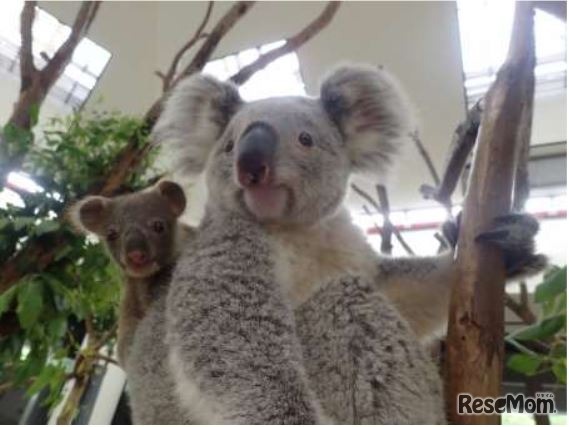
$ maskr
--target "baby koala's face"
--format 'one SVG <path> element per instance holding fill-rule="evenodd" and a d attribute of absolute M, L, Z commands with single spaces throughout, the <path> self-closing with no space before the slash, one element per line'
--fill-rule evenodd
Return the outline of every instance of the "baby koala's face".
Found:
<path fill-rule="evenodd" d="M 74 209 L 76 213 L 74 221 L 83 228 L 97 235 L 105 244 L 113 258 L 128 276 L 138 278 L 145 278 L 154 274 L 173 261 L 178 216 L 182 213 L 185 207 L 185 198 L 181 189 L 176 184 L 164 181 L 152 189 L 114 198 L 90 197 L 79 203 Z"/>

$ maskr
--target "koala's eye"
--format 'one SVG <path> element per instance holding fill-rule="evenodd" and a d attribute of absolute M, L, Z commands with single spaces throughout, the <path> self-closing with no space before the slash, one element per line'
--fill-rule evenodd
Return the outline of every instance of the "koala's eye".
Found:
<path fill-rule="evenodd" d="M 107 231 L 106 237 L 107 241 L 111 242 L 117 240 L 119 236 L 119 233 L 117 229 L 115 228 L 109 228 Z"/>
<path fill-rule="evenodd" d="M 152 224 L 152 228 L 155 232 L 159 234 L 163 233 L 165 229 L 165 225 L 163 221 L 159 220 L 155 220 Z"/>
<path fill-rule="evenodd" d="M 314 143 L 313 140 L 312 136 L 309 133 L 305 132 L 301 132 L 299 135 L 298 140 L 300 143 L 302 145 L 306 147 L 312 147 Z"/>
<path fill-rule="evenodd" d="M 226 145 L 225 144 L 224 151 L 227 153 L 231 153 L 233 149 L 234 145 L 234 141 L 233 140 L 229 140 Z"/>

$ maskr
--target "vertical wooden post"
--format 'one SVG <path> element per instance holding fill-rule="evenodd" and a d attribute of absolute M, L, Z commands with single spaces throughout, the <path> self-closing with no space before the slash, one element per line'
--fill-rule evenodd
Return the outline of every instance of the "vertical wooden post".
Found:
<path fill-rule="evenodd" d="M 513 186 L 517 161 L 525 134 L 531 131 L 531 110 L 534 91 L 534 74 L 535 60 L 533 26 L 533 11 L 531 2 L 517 2 L 513 28 L 507 60 L 501 68 L 494 83 L 486 96 L 473 169 L 465 202 L 457 249 L 457 263 L 460 273 L 452 292 L 447 343 L 447 402 L 450 422 L 465 424 L 500 424 L 500 415 L 458 415 L 457 394 L 468 393 L 476 397 L 500 396 L 504 353 L 504 296 L 505 270 L 500 250 L 490 245 L 474 242 L 478 234 L 491 228 L 495 217 L 509 213 L 511 208 Z"/>

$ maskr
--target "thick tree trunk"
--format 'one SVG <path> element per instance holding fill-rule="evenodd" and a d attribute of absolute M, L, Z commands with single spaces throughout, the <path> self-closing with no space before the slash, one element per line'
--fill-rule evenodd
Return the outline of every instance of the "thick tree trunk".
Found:
<path fill-rule="evenodd" d="M 476 397 L 497 396 L 501 394 L 501 387 L 504 351 L 504 294 L 505 272 L 502 255 L 497 247 L 475 242 L 477 235 L 490 228 L 495 217 L 509 213 L 512 205 L 512 193 L 517 161 L 526 132 L 530 132 L 531 127 L 528 123 L 534 90 L 534 71 L 535 63 L 532 4 L 528 2 L 518 2 L 516 9 L 509 54 L 485 100 L 483 117 L 478 138 L 478 145 L 469 187 L 465 202 L 457 250 L 457 259 L 460 281 L 453 287 L 449 320 L 447 355 L 447 404 L 451 422 L 469 424 L 500 424 L 500 415 L 459 415 L 457 409 L 457 394 L 468 393 Z"/>

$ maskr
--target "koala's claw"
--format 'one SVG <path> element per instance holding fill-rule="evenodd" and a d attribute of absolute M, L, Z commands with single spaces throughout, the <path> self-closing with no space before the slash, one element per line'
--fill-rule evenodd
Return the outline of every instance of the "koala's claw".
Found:
<path fill-rule="evenodd" d="M 530 276 L 540 272 L 548 265 L 548 259 L 543 254 L 535 254 L 535 236 L 539 230 L 539 223 L 533 216 L 526 214 L 515 213 L 496 217 L 493 222 L 492 228 L 477 235 L 474 242 L 496 245 L 504 251 L 504 260 L 508 278 L 520 278 L 524 276 Z M 454 248 L 458 240 L 458 231 L 460 227 L 460 213 L 455 221 L 446 221 L 442 226 L 443 235 Z"/>
<path fill-rule="evenodd" d="M 505 239 L 509 236 L 509 231 L 505 230 L 494 230 L 496 231 L 483 232 L 476 236 L 475 240 L 477 243 L 486 241 L 487 242 L 495 242 L 499 243 Z"/>
<path fill-rule="evenodd" d="M 534 249 L 534 238 L 539 230 L 539 224 L 535 218 L 527 214 L 512 214 L 495 217 L 492 229 L 486 231 L 479 234 L 476 238 L 476 242 L 486 242 L 498 245 L 505 251 L 519 251 L 525 248 L 527 253 L 533 253 Z"/>

